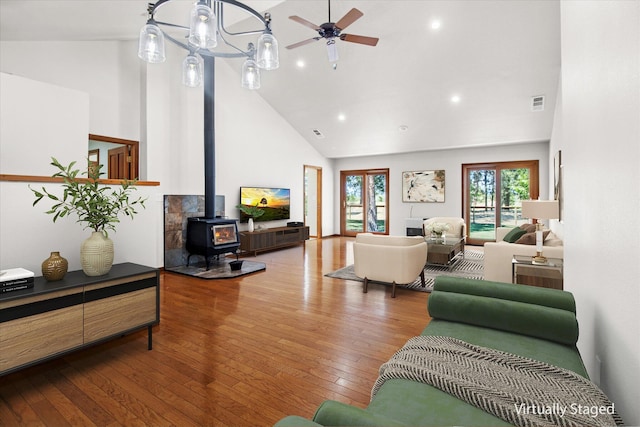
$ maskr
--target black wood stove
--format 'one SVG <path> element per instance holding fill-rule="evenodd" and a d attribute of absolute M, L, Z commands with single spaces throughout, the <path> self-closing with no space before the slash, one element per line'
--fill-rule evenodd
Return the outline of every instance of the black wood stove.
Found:
<path fill-rule="evenodd" d="M 209 258 L 214 256 L 218 257 L 225 254 L 230 253 L 236 254 L 236 260 L 238 256 L 237 252 L 240 245 L 237 224 L 235 220 L 217 218 L 211 218 L 197 217 L 188 219 L 186 248 L 189 253 L 187 260 L 187 266 L 189 266 L 191 255 L 198 255 L 204 256 L 207 270 L 209 267 Z"/>

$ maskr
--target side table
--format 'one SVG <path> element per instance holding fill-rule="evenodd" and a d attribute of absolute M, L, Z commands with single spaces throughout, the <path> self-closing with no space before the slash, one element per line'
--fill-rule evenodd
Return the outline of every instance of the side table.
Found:
<path fill-rule="evenodd" d="M 548 258 L 547 263 L 543 264 L 534 263 L 531 256 L 514 255 L 512 261 L 512 283 L 563 290 L 563 260 L 555 258 Z"/>

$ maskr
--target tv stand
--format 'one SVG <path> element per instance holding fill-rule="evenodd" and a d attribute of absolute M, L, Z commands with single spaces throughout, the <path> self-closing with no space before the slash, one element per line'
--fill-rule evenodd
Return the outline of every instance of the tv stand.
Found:
<path fill-rule="evenodd" d="M 300 244 L 309 239 L 309 226 L 301 226 L 299 227 L 276 227 L 257 230 L 252 232 L 246 231 L 240 232 L 240 250 L 244 253 L 253 253 L 254 257 L 259 252 L 282 248 Z"/>

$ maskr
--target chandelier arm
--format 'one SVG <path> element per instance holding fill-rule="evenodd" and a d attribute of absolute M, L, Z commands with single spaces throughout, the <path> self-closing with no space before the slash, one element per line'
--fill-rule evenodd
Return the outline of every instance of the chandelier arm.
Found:
<path fill-rule="evenodd" d="M 216 10 L 216 14 L 218 25 L 218 29 L 230 36 L 240 36 L 257 34 L 261 34 L 265 32 L 265 30 L 270 31 L 268 26 L 268 22 L 260 16 L 259 17 L 261 21 L 265 26 L 265 29 L 254 30 L 250 30 L 242 32 L 232 32 L 226 29 L 224 22 L 224 2 L 216 2 L 215 6 Z M 236 3 L 239 5 L 242 3 Z"/>
<path fill-rule="evenodd" d="M 158 0 L 155 4 L 151 3 L 149 3 L 149 5 L 148 12 L 152 20 L 156 11 L 164 4 L 172 0 Z"/>
<path fill-rule="evenodd" d="M 214 52 L 204 49 L 196 49 L 188 44 L 180 41 L 171 36 L 165 32 L 161 30 L 165 38 L 183 49 L 187 50 L 191 53 L 196 53 L 202 56 L 212 57 L 231 58 L 236 58 L 247 57 L 252 54 L 249 52 L 245 52 L 230 44 L 225 41 L 229 46 L 239 51 L 238 53 L 224 52 Z"/>
<path fill-rule="evenodd" d="M 189 45 L 178 40 L 171 36 L 161 29 L 162 33 L 163 33 L 164 37 L 173 43 L 187 50 L 191 53 L 194 52 L 194 49 L 194 48 Z M 198 51 L 198 49 L 195 50 L 196 51 Z"/>
<path fill-rule="evenodd" d="M 183 29 L 185 30 L 189 30 L 189 27 L 181 25 L 170 23 L 162 21 L 158 21 L 154 19 L 152 19 L 147 22 L 149 23 L 154 23 L 160 25 L 166 26 Z"/>
<path fill-rule="evenodd" d="M 238 1 L 234 0 L 216 0 L 217 3 L 224 4 L 224 3 L 233 5 L 242 9 L 253 15 L 256 19 L 260 20 L 264 26 L 268 28 L 269 24 L 268 22 L 262 15 L 252 8 Z M 168 0 L 163 0 L 166 1 Z"/>
<path fill-rule="evenodd" d="M 233 57 L 241 57 L 243 56 L 250 57 L 252 56 L 254 52 L 252 51 L 245 51 L 239 48 L 231 43 L 225 39 L 222 33 L 219 33 L 219 36 L 224 42 L 227 46 L 239 52 L 233 55 Z M 216 54 L 212 56 L 217 56 L 217 54 Z M 212 53 L 213 55 L 213 52 L 209 52 Z"/>

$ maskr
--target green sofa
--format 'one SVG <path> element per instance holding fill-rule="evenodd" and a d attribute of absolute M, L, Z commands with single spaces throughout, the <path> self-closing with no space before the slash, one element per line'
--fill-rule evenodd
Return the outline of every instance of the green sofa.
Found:
<path fill-rule="evenodd" d="M 575 302 L 572 293 L 558 290 L 503 283 L 441 276 L 437 278 L 428 302 L 428 310 L 432 319 L 421 335 L 446 336 L 455 338 L 477 345 L 507 352 L 533 359 L 573 371 L 588 379 L 587 373 L 576 345 L 578 337 L 578 326 L 575 314 Z M 332 400 L 324 401 L 314 414 L 313 421 L 297 416 L 290 416 L 278 421 L 276 427 L 297 426 L 452 426 L 497 426 L 510 424 L 425 383 L 404 379 L 393 379 L 385 382 L 365 410 Z"/>

